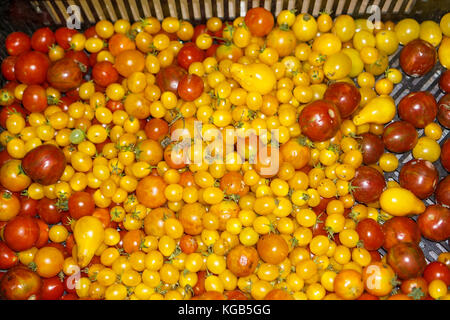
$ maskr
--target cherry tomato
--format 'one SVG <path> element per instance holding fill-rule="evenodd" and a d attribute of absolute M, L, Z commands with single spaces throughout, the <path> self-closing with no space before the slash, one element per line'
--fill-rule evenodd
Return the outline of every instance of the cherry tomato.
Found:
<path fill-rule="evenodd" d="M 9 34 L 6 38 L 5 43 L 6 50 L 9 55 L 13 56 L 17 56 L 30 50 L 31 48 L 31 41 L 30 37 L 26 34 L 22 32 L 16 31 L 18 32 L 13 32 Z"/>
<path fill-rule="evenodd" d="M 271 12 L 264 8 L 260 7 L 255 7 L 257 8 L 252 8 L 248 10 L 244 18 L 245 24 L 249 29 L 253 36 L 261 37 L 266 36 L 272 29 L 274 25 L 274 18 Z"/>
<path fill-rule="evenodd" d="M 22 83 L 29 85 L 36 84 L 42 84 L 46 80 L 47 74 L 50 64 L 49 58 L 43 53 L 38 51 L 28 51 L 19 55 L 14 68 L 15 70 L 15 75 L 16 79 Z"/>
<path fill-rule="evenodd" d="M 39 51 L 44 53 L 48 53 L 49 52 L 49 48 L 53 46 L 55 44 L 56 40 L 55 34 L 53 32 L 49 27 L 42 27 L 33 32 L 32 36 L 31 37 L 31 46 L 33 50 Z"/>

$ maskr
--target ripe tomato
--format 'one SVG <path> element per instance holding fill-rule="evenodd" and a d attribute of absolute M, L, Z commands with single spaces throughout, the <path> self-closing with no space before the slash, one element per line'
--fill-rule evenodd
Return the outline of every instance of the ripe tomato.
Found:
<path fill-rule="evenodd" d="M 9 221 L 8 222 L 4 229 L 4 238 L 5 242 L 12 250 L 17 251 L 21 251 L 29 249 L 34 246 L 39 236 L 39 228 L 34 218 L 21 216 L 17 216 Z"/>
<path fill-rule="evenodd" d="M 180 66 L 186 70 L 188 70 L 190 65 L 194 62 L 201 62 L 204 60 L 205 56 L 205 51 L 202 50 L 197 47 L 194 43 L 190 42 L 188 42 L 188 43 L 184 45 L 178 53 L 177 57 L 177 61 Z"/>
<path fill-rule="evenodd" d="M 221 179 L 220 184 L 220 188 L 227 194 L 237 194 L 241 196 L 243 196 L 248 193 L 249 189 L 249 188 L 244 182 L 243 177 L 239 172 L 231 171 L 226 173 L 225 174 Z"/>
<path fill-rule="evenodd" d="M 176 94 L 178 93 L 177 89 L 180 81 L 187 73 L 185 69 L 175 65 L 170 66 L 162 69 L 157 73 L 156 78 L 156 83 L 162 92 L 170 91 Z"/>
<path fill-rule="evenodd" d="M 310 160 L 310 151 L 308 147 L 299 143 L 298 139 L 291 139 L 285 143 L 281 144 L 280 150 L 281 156 L 284 162 L 287 162 L 292 164 L 296 170 L 303 168 Z"/>
<path fill-rule="evenodd" d="M 343 270 L 338 273 L 334 281 L 334 290 L 339 297 L 345 300 L 354 300 L 360 297 L 364 290 L 364 285 L 362 279 L 362 275 L 358 272 L 354 270 L 349 269 L 347 270 Z"/>
<path fill-rule="evenodd" d="M 16 31 L 18 32 L 13 32 L 9 34 L 6 38 L 5 43 L 6 50 L 9 55 L 13 56 L 17 56 L 30 50 L 31 48 L 31 41 L 30 37 L 26 34 L 22 32 Z"/>
<path fill-rule="evenodd" d="M 8 247 L 5 242 L 1 241 L 0 242 L 0 268 L 4 270 L 9 269 L 13 267 L 18 264 L 19 260 L 18 257 L 15 252 Z"/>
<path fill-rule="evenodd" d="M 40 277 L 34 272 L 25 266 L 20 265 L 15 267 L 8 270 L 0 280 L 0 295 L 3 299 L 10 300 L 26 300 L 32 298 L 38 298 L 40 290 L 42 286 L 42 281 Z"/>
<path fill-rule="evenodd" d="M 44 199 L 40 199 L 37 205 L 37 212 L 39 216 L 42 220 L 48 224 L 55 224 L 61 221 L 61 211 L 56 200 L 55 199 L 43 198 Z"/>
<path fill-rule="evenodd" d="M 299 122 L 302 133 L 314 142 L 327 140 L 333 137 L 339 129 L 341 123 L 341 119 L 339 111 L 333 102 L 323 100 L 317 100 L 304 107 L 301 112 L 299 118 Z"/>
<path fill-rule="evenodd" d="M 18 214 L 18 215 L 34 217 L 35 216 L 37 212 L 37 208 L 38 200 L 30 198 L 26 196 L 21 196 L 20 199 L 20 210 Z"/>
<path fill-rule="evenodd" d="M 79 87 L 82 82 L 83 78 L 83 73 L 80 67 L 73 59 L 69 58 L 62 58 L 51 65 L 47 73 L 47 80 L 52 87 L 62 92 L 66 92 L 74 89 Z"/>
<path fill-rule="evenodd" d="M 199 97 L 203 93 L 204 85 L 202 78 L 197 75 L 193 74 L 189 74 L 182 77 L 178 84 L 177 90 L 179 97 L 186 101 L 193 101 Z"/>
<path fill-rule="evenodd" d="M 450 70 L 446 70 L 441 74 L 439 82 L 439 86 L 442 91 L 446 93 L 449 93 L 450 91 Z"/>
<path fill-rule="evenodd" d="M 71 217 L 77 220 L 82 217 L 87 215 L 91 215 L 94 211 L 95 207 L 95 203 L 92 195 L 87 192 L 83 191 L 77 191 L 71 195 L 68 201 L 68 209 Z"/>
<path fill-rule="evenodd" d="M 46 278 L 42 280 L 42 286 L 40 292 L 40 299 L 43 300 L 58 300 L 63 296 L 64 292 L 64 287 L 63 283 L 59 277 L 55 276 L 50 278 Z"/>
<path fill-rule="evenodd" d="M 258 240 L 257 247 L 258 253 L 262 260 L 268 263 L 277 264 L 283 261 L 287 256 L 289 251 L 289 247 L 287 243 L 284 238 L 279 235 L 275 234 L 267 234 L 262 237 Z"/>
<path fill-rule="evenodd" d="M 428 283 L 428 284 L 432 282 L 433 280 L 438 279 L 444 281 L 449 287 L 450 283 L 450 270 L 444 263 L 437 261 L 433 261 L 427 265 L 423 273 L 423 276 Z"/>
<path fill-rule="evenodd" d="M 215 54 L 215 56 L 218 62 L 222 61 L 223 60 L 228 59 L 234 62 L 238 62 L 239 58 L 243 57 L 243 50 L 232 43 L 223 43 L 225 44 L 220 44 L 217 48 Z"/>
<path fill-rule="evenodd" d="M 66 58 L 71 59 L 77 63 L 81 70 L 83 74 L 86 74 L 89 70 L 89 66 L 91 66 L 90 59 L 87 54 L 83 51 L 75 51 L 71 50 L 67 52 L 66 52 L 64 56 Z"/>
<path fill-rule="evenodd" d="M 392 152 L 401 153 L 409 151 L 414 148 L 418 141 L 418 135 L 417 131 L 414 126 L 410 123 L 406 121 L 394 121 L 385 127 L 383 134 L 383 141 L 386 149 Z"/>
<path fill-rule="evenodd" d="M 41 112 L 45 110 L 48 104 L 47 101 L 47 97 L 46 90 L 42 86 L 38 85 L 29 85 L 24 91 L 22 101 L 23 106 L 30 112 Z"/>
<path fill-rule="evenodd" d="M 365 248 L 370 251 L 374 250 L 378 250 L 383 245 L 384 241 L 384 234 L 381 225 L 374 220 L 370 218 L 366 218 L 358 222 L 355 230 L 356 230 Z"/>
<path fill-rule="evenodd" d="M 436 118 L 437 112 L 437 104 L 432 94 L 428 92 L 424 91 L 419 91 L 417 92 L 413 92 L 402 98 L 398 105 L 398 113 L 400 118 L 411 123 L 417 128 L 424 128 L 428 124 L 432 122 Z"/>
<path fill-rule="evenodd" d="M 8 221 L 10 220 L 19 214 L 21 208 L 21 204 L 17 196 L 10 192 L 6 190 L 2 190 L 1 192 L 0 199 L 0 221 Z"/>
<path fill-rule="evenodd" d="M 114 66 L 122 77 L 128 77 L 134 72 L 140 72 L 144 70 L 145 66 L 145 56 L 140 51 L 136 50 L 127 50 L 120 52 L 117 56 L 115 60 Z"/>
<path fill-rule="evenodd" d="M 107 87 L 109 84 L 117 82 L 119 79 L 119 74 L 118 72 L 112 63 L 108 61 L 103 61 L 96 63 L 92 69 L 92 77 L 95 83 L 102 87 Z"/>
<path fill-rule="evenodd" d="M 415 300 L 420 300 L 425 299 L 428 293 L 428 285 L 426 280 L 422 277 L 416 277 L 418 278 L 413 278 L 403 281 L 402 282 L 400 287 L 402 292 L 407 295 L 411 297 Z"/>
<path fill-rule="evenodd" d="M 399 178 L 400 187 L 401 186 L 411 191 L 418 197 L 421 199 L 427 198 L 433 194 L 437 185 L 439 178 L 439 174 L 437 170 L 434 165 L 430 161 L 418 159 L 413 159 L 404 164 L 400 171 Z"/>
<path fill-rule="evenodd" d="M 411 243 L 402 242 L 398 243 L 389 249 L 387 255 L 387 262 L 393 269 L 400 279 L 410 279 L 416 277 L 421 276 L 427 264 L 423 253 L 421 249 L 417 244 Z"/>
<path fill-rule="evenodd" d="M 136 49 L 136 45 L 134 41 L 124 34 L 116 33 L 108 39 L 108 48 L 112 55 L 116 56 L 123 51 L 128 50 L 132 50 Z"/>
<path fill-rule="evenodd" d="M 38 29 L 32 34 L 31 39 L 31 46 L 33 50 L 39 51 L 44 53 L 48 53 L 49 52 L 49 48 L 55 44 L 56 40 L 55 34 L 53 32 L 49 27 L 43 27 Z"/>
<path fill-rule="evenodd" d="M 183 252 L 186 254 L 189 254 L 197 251 L 198 245 L 197 241 L 196 241 L 194 236 L 188 234 L 184 234 L 180 239 L 180 243 L 179 244 L 182 251 Z"/>
<path fill-rule="evenodd" d="M 278 53 L 280 57 L 284 57 L 292 54 L 297 44 L 297 40 L 293 31 L 291 30 L 285 30 L 281 28 L 275 28 L 268 34 L 267 39 L 267 47 L 274 48 Z"/>
<path fill-rule="evenodd" d="M 257 250 L 253 247 L 245 246 L 240 244 L 231 249 L 227 256 L 227 267 L 232 273 L 238 277 L 245 277 L 251 275 L 255 270 L 259 259 Z"/>
<path fill-rule="evenodd" d="M 439 182 L 435 192 L 435 197 L 437 204 L 441 204 L 443 205 L 450 206 L 450 179 L 448 175 Z"/>
<path fill-rule="evenodd" d="M 184 205 L 181 210 L 178 217 L 184 229 L 185 233 L 192 236 L 199 235 L 203 229 L 203 225 L 202 218 L 206 211 L 205 207 L 201 204 L 197 202 L 193 203 L 189 203 Z"/>
<path fill-rule="evenodd" d="M 46 79 L 47 75 L 47 71 L 50 65 L 50 61 L 48 57 L 44 53 L 37 51 L 28 51 L 19 55 L 14 68 L 15 70 L 15 75 L 16 79 L 20 82 L 28 85 L 37 84 L 42 84 Z"/>
<path fill-rule="evenodd" d="M 23 190 L 28 187 L 31 183 L 31 179 L 27 176 L 23 170 L 21 165 L 22 161 L 16 159 L 12 159 L 3 164 L 0 170 L 0 182 L 3 187 L 13 192 L 19 192 Z"/>
<path fill-rule="evenodd" d="M 144 128 L 147 137 L 156 141 L 160 141 L 160 139 L 164 137 L 169 131 L 169 127 L 167 121 L 166 121 L 162 119 L 155 118 L 151 118 L 146 124 Z"/>
<path fill-rule="evenodd" d="M 56 42 L 59 46 L 65 50 L 68 50 L 70 47 L 70 43 L 72 36 L 79 32 L 75 29 L 71 29 L 66 27 L 61 27 L 57 29 L 56 29 L 54 33 Z"/>
<path fill-rule="evenodd" d="M 388 250 L 395 245 L 402 242 L 411 242 L 417 244 L 419 243 L 421 238 L 420 231 L 415 221 L 407 217 L 395 217 L 390 219 L 383 224 L 383 231 L 385 235 L 385 241 L 383 247 Z"/>
<path fill-rule="evenodd" d="M 253 36 L 262 37 L 268 35 L 272 29 L 274 25 L 274 18 L 271 12 L 266 9 L 262 7 L 255 7 L 248 10 L 244 18 L 245 25 L 248 27 Z"/>
<path fill-rule="evenodd" d="M 437 118 L 440 124 L 446 128 L 450 128 L 450 93 L 448 93 L 442 97 L 439 101 L 438 106 L 438 111 Z"/>
<path fill-rule="evenodd" d="M 18 56 L 9 56 L 4 59 L 3 60 L 1 64 L 1 70 L 3 77 L 7 80 L 12 81 L 16 80 L 15 71 L 14 67 L 16 62 L 18 58 Z"/>
<path fill-rule="evenodd" d="M 436 50 L 429 42 L 419 39 L 415 39 L 403 47 L 401 51 L 399 59 L 400 65 L 404 72 L 411 76 L 415 77 L 422 76 L 429 72 L 433 68 L 436 63 L 437 59 L 437 54 Z"/>
<path fill-rule="evenodd" d="M 373 262 L 367 266 L 363 268 L 363 280 L 365 291 L 372 295 L 379 297 L 385 296 L 389 294 L 395 286 L 395 282 L 396 276 L 394 271 L 389 265 L 382 262 Z"/>
<path fill-rule="evenodd" d="M 447 208 L 440 205 L 431 205 L 426 208 L 425 212 L 418 216 L 417 223 L 421 232 L 422 236 L 433 241 L 444 241 L 450 237 L 450 210 Z"/>
<path fill-rule="evenodd" d="M 361 99 L 361 95 L 359 91 L 355 85 L 345 82 L 335 82 L 327 87 L 327 89 L 324 94 L 324 99 L 334 102 L 337 108 L 338 108 L 343 119 L 348 117 L 356 110 L 360 103 Z"/>
<path fill-rule="evenodd" d="M 33 149 L 28 152 L 23 159 L 21 165 L 25 173 L 34 181 L 44 185 L 50 185 L 56 183 L 61 178 L 66 166 L 66 159 L 61 149 L 54 145 L 48 144 L 44 144 Z"/>
<path fill-rule="evenodd" d="M 64 261 L 64 257 L 61 251 L 54 247 L 49 246 L 45 246 L 38 250 L 35 256 L 34 261 L 36 265 L 36 271 L 38 275 L 44 278 L 50 278 L 55 276 L 62 270 Z"/>
<path fill-rule="evenodd" d="M 136 195 L 139 202 L 150 208 L 156 208 L 161 206 L 165 204 L 167 200 L 164 194 L 164 190 L 167 185 L 164 180 L 164 179 L 158 176 L 148 176 L 139 181 L 136 190 Z"/>
<path fill-rule="evenodd" d="M 359 141 L 363 157 L 363 163 L 367 165 L 377 163 L 381 156 L 384 152 L 384 143 L 382 139 L 378 136 L 370 132 L 361 134 L 361 140 Z"/>

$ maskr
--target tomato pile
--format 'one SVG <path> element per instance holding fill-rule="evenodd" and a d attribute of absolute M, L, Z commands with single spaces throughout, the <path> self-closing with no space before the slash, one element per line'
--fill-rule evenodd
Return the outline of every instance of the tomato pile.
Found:
<path fill-rule="evenodd" d="M 9 33 L 5 44 L 8 55 L 0 65 L 5 84 L 0 90 L 1 151 L 0 156 L 0 294 L 2 299 L 231 299 L 410 299 L 450 299 L 450 252 L 443 252 L 433 261 L 427 261 L 419 243 L 423 239 L 448 243 L 450 234 L 450 178 L 439 174 L 437 164 L 450 171 L 450 142 L 441 136 L 450 123 L 450 44 L 450 12 L 438 22 L 408 19 L 375 23 L 345 15 L 333 18 L 325 12 L 316 17 L 283 9 L 277 17 L 263 8 L 254 8 L 232 22 L 210 17 L 205 24 L 196 25 L 169 16 L 161 21 L 148 17 L 137 22 L 102 20 L 83 32 L 65 27 L 37 29 L 31 36 L 21 32 Z M 391 95 L 396 85 L 428 74 L 439 62 L 443 71 L 438 84 L 445 95 L 438 101 L 429 91 L 409 92 L 397 105 Z M 400 68 L 391 68 L 388 59 L 400 48 Z M 400 165 L 399 156 L 410 151 L 413 159 Z M 384 174 L 399 170 L 398 181 L 386 179 Z"/>

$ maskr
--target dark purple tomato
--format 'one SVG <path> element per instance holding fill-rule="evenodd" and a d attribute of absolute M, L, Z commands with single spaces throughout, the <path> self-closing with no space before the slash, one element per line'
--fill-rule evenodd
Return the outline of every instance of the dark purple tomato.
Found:
<path fill-rule="evenodd" d="M 450 209 L 446 207 L 439 205 L 431 205 L 426 208 L 425 212 L 420 215 L 417 220 L 418 225 L 422 235 L 426 238 L 433 241 L 443 241 L 447 240 L 450 236 Z"/>
<path fill-rule="evenodd" d="M 447 206 L 450 206 L 450 176 L 448 175 L 440 181 L 437 186 L 435 192 L 435 197 L 436 203 Z"/>
<path fill-rule="evenodd" d="M 419 91 L 417 92 L 413 92 L 402 98 L 398 105 L 398 113 L 400 118 L 411 123 L 417 128 L 424 128 L 428 124 L 434 121 L 437 115 L 438 110 L 436 101 L 434 97 L 431 93 L 424 91 Z"/>
<path fill-rule="evenodd" d="M 369 218 L 362 219 L 364 220 L 359 221 L 355 229 L 357 231 L 358 235 L 364 246 L 364 248 L 370 251 L 377 250 L 383 245 L 384 241 L 384 234 L 381 225 L 373 219 Z"/>
<path fill-rule="evenodd" d="M 432 195 L 436 188 L 437 184 L 439 180 L 439 174 L 437 170 L 434 165 L 430 161 L 419 159 L 412 159 L 402 166 L 399 176 L 399 182 L 402 187 L 408 189 L 421 199 L 425 199 Z"/>
<path fill-rule="evenodd" d="M 361 95 L 358 89 L 355 85 L 345 82 L 336 82 L 328 86 L 323 98 L 326 100 L 334 102 L 336 106 L 339 110 L 340 114 L 343 119 L 348 117 L 356 110 L 360 103 L 361 99 Z"/>
<path fill-rule="evenodd" d="M 377 162 L 380 158 L 384 152 L 384 143 L 382 139 L 378 136 L 372 133 L 369 132 L 361 134 L 360 144 L 363 157 L 363 163 L 367 165 L 373 164 Z"/>
<path fill-rule="evenodd" d="M 393 269 L 400 279 L 405 280 L 421 276 L 427 264 L 424 254 L 420 247 L 416 244 L 412 243 L 399 243 L 394 246 L 388 250 L 387 257 L 387 262 Z"/>
<path fill-rule="evenodd" d="M 356 169 L 355 176 L 351 182 L 352 187 L 354 188 L 353 192 L 353 196 L 356 201 L 363 203 L 371 203 L 377 201 L 386 186 L 386 183 L 383 175 L 379 171 L 374 168 L 367 166 L 362 166 Z"/>
<path fill-rule="evenodd" d="M 439 101 L 438 105 L 438 109 L 437 118 L 440 124 L 446 128 L 450 128 L 450 93 L 448 93 L 442 97 Z"/>
<path fill-rule="evenodd" d="M 395 121 L 386 126 L 383 133 L 383 141 L 386 149 L 392 152 L 399 153 L 403 153 L 412 150 L 417 143 L 418 139 L 418 134 L 415 127 L 410 123 L 406 121 Z"/>
<path fill-rule="evenodd" d="M 419 244 L 421 237 L 420 229 L 419 228 L 414 220 L 408 217 L 400 216 L 395 216 L 385 222 L 382 226 L 385 237 L 385 240 L 383 246 L 386 250 L 388 250 L 395 245 L 402 242 L 409 242 Z"/>
<path fill-rule="evenodd" d="M 310 103 L 302 109 L 299 118 L 299 123 L 303 134 L 313 141 L 324 141 L 333 137 L 337 132 L 341 123 L 341 119 L 339 111 L 333 102 L 324 100 L 317 100 Z"/>
<path fill-rule="evenodd" d="M 399 59 L 400 65 L 404 72 L 409 75 L 415 77 L 423 76 L 427 73 L 433 68 L 437 61 L 437 54 L 436 50 L 429 42 L 419 39 L 415 39 L 410 42 L 402 48 Z"/>

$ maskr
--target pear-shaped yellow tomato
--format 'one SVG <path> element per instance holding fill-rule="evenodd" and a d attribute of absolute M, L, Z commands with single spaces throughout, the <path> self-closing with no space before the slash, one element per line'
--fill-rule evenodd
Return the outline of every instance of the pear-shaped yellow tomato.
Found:
<path fill-rule="evenodd" d="M 104 230 L 102 222 L 98 218 L 91 216 L 85 216 L 76 221 L 74 229 L 74 237 L 77 248 L 76 258 L 78 265 L 82 268 L 88 265 L 97 250 L 104 241 Z"/>
<path fill-rule="evenodd" d="M 381 209 L 393 216 L 403 216 L 419 214 L 423 213 L 425 211 L 425 207 L 424 203 L 411 192 L 407 189 L 399 187 L 394 188 L 389 188 L 382 192 L 379 200 L 380 202 Z"/>
<path fill-rule="evenodd" d="M 326 60 L 323 67 L 324 72 L 326 77 L 331 80 L 337 80 L 341 79 L 345 77 L 350 73 L 352 66 L 352 61 L 349 56 L 342 52 L 338 52 L 329 56 Z"/>
<path fill-rule="evenodd" d="M 353 123 L 358 126 L 368 123 L 380 124 L 384 124 L 390 122 L 394 117 L 396 113 L 396 109 L 394 101 L 391 96 L 385 95 L 381 95 L 370 100 L 353 118 Z"/>
<path fill-rule="evenodd" d="M 274 72 L 268 65 L 261 63 L 254 63 L 247 65 L 237 63 L 233 63 L 230 69 L 232 76 L 244 89 L 250 92 L 258 92 L 263 95 L 268 93 L 272 91 L 276 83 L 276 77 Z"/>

